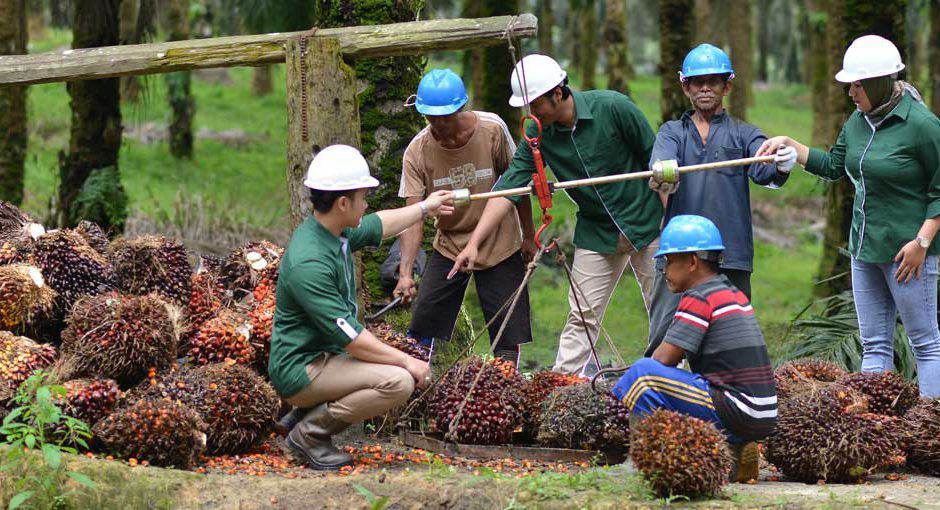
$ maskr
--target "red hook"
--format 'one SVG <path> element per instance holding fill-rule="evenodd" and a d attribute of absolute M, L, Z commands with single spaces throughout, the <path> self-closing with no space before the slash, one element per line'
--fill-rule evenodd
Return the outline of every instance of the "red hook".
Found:
<path fill-rule="evenodd" d="M 551 250 L 555 245 L 554 241 L 544 248 L 540 240 L 542 234 L 552 222 L 552 216 L 548 213 L 552 206 L 552 195 L 554 190 L 552 185 L 547 179 L 544 168 L 544 163 L 539 147 L 542 135 L 542 126 L 539 120 L 534 116 L 530 114 L 522 117 L 520 125 L 523 137 L 530 147 L 536 172 L 532 173 L 532 190 L 537 197 L 543 214 L 542 219 L 542 224 L 535 234 L 534 244 L 540 249 Z M 528 136 L 526 129 L 526 120 L 533 120 L 537 128 L 537 134 L 533 137 Z"/>

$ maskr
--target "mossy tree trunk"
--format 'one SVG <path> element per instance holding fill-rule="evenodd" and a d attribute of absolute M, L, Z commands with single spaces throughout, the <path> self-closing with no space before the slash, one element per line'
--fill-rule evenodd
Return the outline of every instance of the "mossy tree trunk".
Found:
<path fill-rule="evenodd" d="M 906 0 L 832 0 L 828 3 L 827 22 L 829 76 L 834 76 L 840 68 L 845 50 L 852 41 L 861 35 L 872 34 L 880 35 L 895 42 L 902 54 L 902 61 L 905 56 L 904 33 L 904 14 L 906 10 Z M 850 259 L 841 253 L 839 249 L 846 249 L 851 226 L 854 189 L 846 178 L 828 186 L 826 197 L 826 226 L 824 231 L 823 250 L 818 275 L 819 280 L 830 279 L 827 283 L 816 286 L 816 295 L 822 297 L 830 296 L 850 288 Z M 834 142 L 843 124 L 854 108 L 842 86 L 831 79 L 828 98 L 829 105 L 827 141 Z"/>
<path fill-rule="evenodd" d="M 661 77 L 661 96 L 660 101 L 662 121 L 677 119 L 689 108 L 689 103 L 678 83 L 678 74 L 685 56 L 692 46 L 692 42 L 694 38 L 695 6 L 695 0 L 661 0 L 659 4 L 660 42 L 661 57 L 659 70 Z"/>
<path fill-rule="evenodd" d="M 27 86 L 12 86 L 0 88 L 0 199 L 18 204 L 22 203 L 23 195 L 24 164 L 28 142 L 26 98 L 27 94 Z M 26 0 L 0 0 L 0 55 L 26 54 L 28 37 Z"/>
<path fill-rule="evenodd" d="M 167 94 L 172 113 L 172 117 L 169 126 L 169 147 L 172 155 L 177 158 L 193 158 L 193 140 L 192 123 L 195 112 L 195 102 L 191 93 L 191 75 L 189 71 L 166 74 Z M 168 40 L 172 41 L 189 39 L 190 35 L 189 14 L 189 0 L 169 0 L 167 7 L 167 25 L 169 29 Z"/>
<path fill-rule="evenodd" d="M 60 186 L 58 196 L 57 222 L 64 226 L 72 226 L 82 219 L 88 219 L 113 232 L 122 232 L 126 217 L 126 195 L 120 181 L 118 160 L 122 131 L 120 104 L 119 78 L 68 82 L 67 86 L 72 112 L 69 148 L 60 154 Z M 73 48 L 85 48 L 117 45 L 119 38 L 119 15 L 120 0 L 74 0 Z"/>
<path fill-rule="evenodd" d="M 138 19 L 140 15 L 141 4 L 141 0 L 120 0 L 120 9 L 119 13 L 120 27 L 120 34 L 119 36 L 120 44 L 134 44 L 142 42 L 138 40 Z M 129 103 L 137 103 L 140 95 L 141 81 L 138 76 L 127 76 L 121 78 L 120 92 L 122 101 Z"/>
<path fill-rule="evenodd" d="M 501 44 L 485 48 L 482 52 L 480 79 L 475 93 L 474 106 L 480 109 L 498 114 L 507 124 L 512 129 L 518 124 L 520 115 L 518 109 L 511 107 L 508 103 L 511 87 L 511 76 L 514 65 L 508 46 Z M 480 16 L 486 17 L 518 13 L 518 0 L 482 0 Z M 518 40 L 515 40 L 516 57 L 521 59 L 524 55 Z"/>
<path fill-rule="evenodd" d="M 930 30 L 928 48 L 929 67 L 930 79 L 930 89 L 931 109 L 935 114 L 940 115 L 940 0 L 930 0 L 929 8 L 930 10 Z"/>
<path fill-rule="evenodd" d="M 734 4 L 734 15 L 729 17 L 728 23 L 732 62 L 735 73 L 734 85 L 730 98 L 730 111 L 732 115 L 742 120 L 747 121 L 747 109 L 750 103 L 752 94 L 751 90 L 753 62 L 751 1 L 741 1 Z"/>
<path fill-rule="evenodd" d="M 554 16 L 554 10 L 552 4 L 552 0 L 540 0 L 538 13 L 539 23 L 538 39 L 539 43 L 539 51 L 544 54 L 552 55 L 554 51 L 552 35 L 555 21 Z"/>
<path fill-rule="evenodd" d="M 629 39 L 627 27 L 626 8 L 626 0 L 605 0 L 604 45 L 606 53 L 608 84 L 607 88 L 629 95 L 629 80 L 632 76 L 632 68 L 629 57 Z"/>
<path fill-rule="evenodd" d="M 827 137 L 830 130 L 828 126 L 828 95 L 829 85 L 832 78 L 829 74 L 829 69 L 827 45 L 827 14 L 823 0 L 807 0 L 808 37 L 809 41 L 807 55 L 812 96 L 813 126 L 811 142 L 813 146 L 821 147 L 833 142 Z"/>
<path fill-rule="evenodd" d="M 52 27 L 59 28 L 69 28 L 72 24 L 72 0 L 49 0 L 50 18 L 50 23 Z"/>
<path fill-rule="evenodd" d="M 253 96 L 258 97 L 266 96 L 273 92 L 272 69 L 270 65 L 253 67 L 252 73 L 251 92 Z"/>
<path fill-rule="evenodd" d="M 382 183 L 371 195 L 369 201 L 373 211 L 403 206 L 404 201 L 398 197 L 402 156 L 409 142 L 424 125 L 424 121 L 414 108 L 403 107 L 403 99 L 415 93 L 426 64 L 426 58 L 418 56 L 370 59 L 358 59 L 354 64 L 359 85 L 358 103 L 361 129 L 361 150 L 369 162 L 374 176 Z M 423 4 L 423 0 L 319 0 L 317 14 L 319 28 L 379 24 L 414 21 Z M 390 243 L 386 243 L 383 247 L 371 252 L 364 252 L 362 269 L 369 292 L 376 297 L 380 296 L 379 267 L 387 256 Z"/>
<path fill-rule="evenodd" d="M 728 30 L 730 8 L 728 0 L 694 0 L 694 7 L 695 29 L 692 39 L 694 43 L 689 47 L 704 43 L 708 43 L 720 47 L 725 47 L 729 37 Z"/>
<path fill-rule="evenodd" d="M 757 41 L 758 47 L 758 62 L 756 76 L 757 81 L 763 82 L 767 82 L 769 78 L 769 54 L 771 50 L 771 25 L 774 20 L 771 14 L 771 10 L 772 0 L 758 0 L 757 5 L 757 14 L 756 18 L 758 23 Z"/>
<path fill-rule="evenodd" d="M 580 0 L 581 4 L 579 13 L 581 37 L 580 42 L 579 68 L 581 76 L 581 89 L 586 90 L 596 89 L 596 70 L 598 58 L 598 24 L 597 5 L 595 0 Z"/>

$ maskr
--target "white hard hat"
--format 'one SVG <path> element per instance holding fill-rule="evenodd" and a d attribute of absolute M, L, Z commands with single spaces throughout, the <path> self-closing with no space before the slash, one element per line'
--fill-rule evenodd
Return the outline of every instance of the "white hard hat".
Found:
<path fill-rule="evenodd" d="M 905 69 L 898 48 L 889 40 L 876 35 L 865 35 L 854 40 L 846 51 L 843 58 L 843 68 L 835 75 L 835 79 L 840 82 L 847 83 L 865 79 L 891 75 Z"/>
<path fill-rule="evenodd" d="M 525 57 L 516 64 L 511 76 L 512 95 L 509 102 L 512 107 L 520 107 L 531 102 L 562 83 L 566 77 L 566 73 L 554 59 L 545 55 L 533 54 Z M 522 90 L 523 83 L 526 89 L 526 94 Z"/>
<path fill-rule="evenodd" d="M 337 144 L 329 146 L 321 150 L 310 163 L 303 184 L 308 188 L 325 191 L 341 191 L 376 187 L 380 182 L 370 175 L 368 164 L 365 159 L 356 148 L 346 145 Z"/>

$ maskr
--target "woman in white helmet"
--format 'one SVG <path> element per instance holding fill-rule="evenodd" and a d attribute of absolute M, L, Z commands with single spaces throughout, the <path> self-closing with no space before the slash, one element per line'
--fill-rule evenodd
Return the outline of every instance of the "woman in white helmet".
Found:
<path fill-rule="evenodd" d="M 375 246 L 425 218 L 453 212 L 450 190 L 434 192 L 422 201 L 402 208 L 365 215 L 367 191 L 380 183 L 370 175 L 368 164 L 356 148 L 344 145 L 332 145 L 319 152 L 310 164 L 304 184 L 310 191 L 313 213 L 295 231 L 280 265 L 268 371 L 273 385 L 279 395 L 296 408 L 280 422 L 289 430 L 284 444 L 313 469 L 329 470 L 352 464 L 352 457 L 332 445 L 331 437 L 352 424 L 383 413 L 405 402 L 416 386 L 421 388 L 430 381 L 429 365 L 381 342 L 358 321 L 356 282 L 352 253 L 367 246 Z"/>
<path fill-rule="evenodd" d="M 894 44 L 880 36 L 868 35 L 856 39 L 845 53 L 842 69 L 834 78 L 848 85 L 848 93 L 858 108 L 845 123 L 836 143 L 827 151 L 810 148 L 783 136 L 767 140 L 757 155 L 771 155 L 782 145 L 796 146 L 799 162 L 810 172 L 830 181 L 848 176 L 856 190 L 849 246 L 852 268 L 852 284 L 864 354 L 861 367 L 863 372 L 879 372 L 893 369 L 893 342 L 895 318 L 899 312 L 917 360 L 918 380 L 922 396 L 940 397 L 940 332 L 937 321 L 937 284 L 939 243 L 932 243 L 940 227 L 940 121 L 923 103 L 915 88 L 897 77 L 904 65 Z"/>

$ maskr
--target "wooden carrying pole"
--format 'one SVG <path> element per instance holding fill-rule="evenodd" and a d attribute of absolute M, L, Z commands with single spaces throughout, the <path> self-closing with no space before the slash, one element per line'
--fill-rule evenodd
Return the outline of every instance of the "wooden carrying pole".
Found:
<path fill-rule="evenodd" d="M 555 190 L 634 180 L 646 180 L 653 176 L 653 171 L 645 171 L 582 179 L 552 183 Z M 683 174 L 730 167 L 750 165 L 756 163 L 769 163 L 774 161 L 775 156 L 763 156 L 730 160 L 718 162 L 678 167 L 678 173 Z M 493 198 L 532 194 L 531 186 L 469 195 L 469 200 L 473 201 L 480 200 L 487 200 Z"/>

